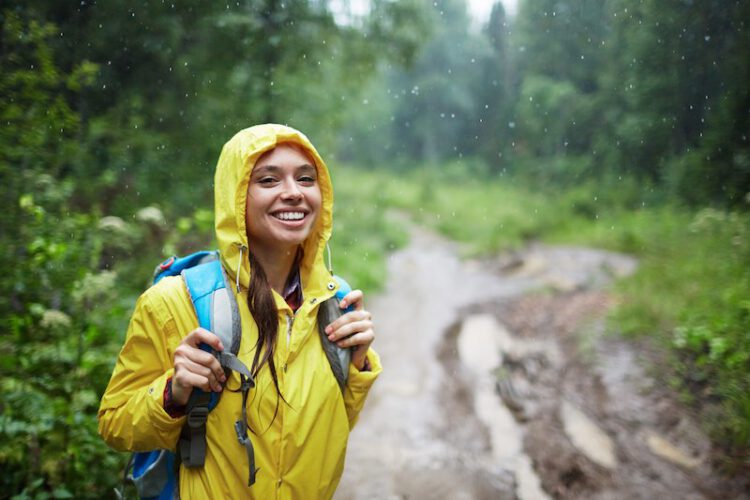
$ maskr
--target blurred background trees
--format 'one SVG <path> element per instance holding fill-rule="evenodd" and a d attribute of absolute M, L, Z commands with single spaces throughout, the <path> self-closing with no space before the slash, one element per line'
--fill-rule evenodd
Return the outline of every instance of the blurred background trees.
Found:
<path fill-rule="evenodd" d="M 123 335 L 134 297 L 148 284 L 148 270 L 166 254 L 211 246 L 213 169 L 222 144 L 240 128 L 271 120 L 303 129 L 328 159 L 383 170 L 384 180 L 417 168 L 490 182 L 509 176 L 534 190 L 572 190 L 571 215 L 599 219 L 598 199 L 632 209 L 656 203 L 688 210 L 710 207 L 719 212 L 695 212 L 730 233 L 737 265 L 722 275 L 734 277 L 730 324 L 693 314 L 674 345 L 689 350 L 691 363 L 721 346 L 722 351 L 698 368 L 711 375 L 734 348 L 747 353 L 739 325 L 747 320 L 747 271 L 738 273 L 747 244 L 745 215 L 750 189 L 750 56 L 750 3 L 739 1 L 522 0 L 514 17 L 496 2 L 488 19 L 476 20 L 463 0 L 374 0 L 361 12 L 344 0 L 249 0 L 234 2 L 81 2 L 74 5 L 33 0 L 5 3 L 0 14 L 0 119 L 0 248 L 7 267 L 0 281 L 0 386 L 1 490 L 32 496 L 102 496 L 117 482 L 122 459 L 109 452 L 96 435 L 96 410 Z M 374 206 L 368 213 L 341 212 L 337 220 L 339 258 L 354 266 L 358 248 L 375 257 L 393 248 L 404 236 L 388 227 L 378 206 L 388 201 L 369 189 Z M 746 358 L 734 356 L 727 384 L 739 396 L 737 406 L 748 405 Z M 360 280 L 375 287 L 381 274 L 373 256 Z M 356 176 L 341 197 L 350 207 L 357 203 Z M 415 197 L 421 209 L 433 202 L 432 184 Z M 631 234 L 621 237 L 628 250 L 647 248 Z M 524 222 L 523 237 L 538 236 L 538 230 Z M 494 235 L 483 248 L 496 248 L 501 240 Z"/>

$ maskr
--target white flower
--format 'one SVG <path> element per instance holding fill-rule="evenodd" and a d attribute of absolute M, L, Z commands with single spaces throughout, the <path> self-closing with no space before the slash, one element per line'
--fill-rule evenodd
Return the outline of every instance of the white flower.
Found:
<path fill-rule="evenodd" d="M 46 329 L 63 328 L 71 327 L 71 319 L 68 315 L 61 311 L 53 309 L 44 310 L 40 323 L 41 326 Z"/>
<path fill-rule="evenodd" d="M 153 225 L 158 226 L 162 226 L 166 225 L 166 221 L 164 216 L 161 210 L 156 207 L 151 206 L 140 209 L 136 214 L 136 219 L 144 223 Z"/>
<path fill-rule="evenodd" d="M 103 271 L 96 274 L 87 273 L 81 280 L 76 283 L 72 295 L 73 299 L 78 303 L 89 302 L 100 299 L 108 294 L 115 287 L 116 283 L 117 273 L 113 271 Z"/>
<path fill-rule="evenodd" d="M 127 228 L 126 223 L 120 217 L 114 216 L 106 216 L 99 220 L 98 225 L 99 229 L 107 231 L 122 233 L 120 232 L 126 232 Z"/>

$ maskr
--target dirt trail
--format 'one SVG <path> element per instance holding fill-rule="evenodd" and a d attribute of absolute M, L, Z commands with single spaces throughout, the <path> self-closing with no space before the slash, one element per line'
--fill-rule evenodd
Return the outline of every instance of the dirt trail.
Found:
<path fill-rule="evenodd" d="M 637 363 L 638 355 L 630 345 L 603 337 L 603 316 L 612 301 L 602 289 L 614 277 L 631 273 L 637 264 L 626 256 L 590 249 L 537 247 L 493 261 L 461 262 L 454 245 L 424 230 L 413 227 L 410 245 L 389 257 L 387 288 L 367 303 L 376 321 L 378 338 L 375 344 L 385 367 L 350 438 L 346 469 L 335 499 L 393 499 L 598 498 L 746 498 L 738 485 L 720 480 L 709 465 L 710 444 L 687 415 L 666 397 Z"/>

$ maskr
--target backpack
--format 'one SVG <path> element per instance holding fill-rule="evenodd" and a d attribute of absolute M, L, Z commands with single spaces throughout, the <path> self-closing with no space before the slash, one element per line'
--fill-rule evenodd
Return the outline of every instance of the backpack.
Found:
<path fill-rule="evenodd" d="M 202 251 L 180 258 L 173 256 L 157 266 L 154 271 L 154 284 L 167 276 L 181 275 L 184 280 L 201 327 L 219 336 L 226 350 L 222 352 L 214 352 L 210 346 L 202 344 L 200 348 L 215 355 L 227 374 L 232 370 L 239 372 L 243 397 L 242 410 L 242 419 L 234 423 L 239 444 L 245 447 L 248 457 L 249 472 L 248 487 L 255 482 L 256 470 L 252 443 L 247 432 L 246 404 L 249 391 L 255 384 L 248 368 L 236 357 L 239 350 L 241 338 L 241 327 L 238 307 L 228 279 L 218 257 L 218 251 Z M 186 407 L 186 421 L 178 441 L 176 453 L 169 450 L 157 450 L 133 453 L 126 467 L 124 480 L 134 484 L 140 498 L 146 500 L 166 500 L 179 497 L 177 478 L 180 463 L 190 468 L 204 466 L 206 451 L 206 422 L 210 411 L 218 404 L 221 393 L 206 392 L 194 387 Z M 347 282 L 338 276 L 333 276 L 340 285 L 336 295 L 320 304 L 318 314 L 318 328 L 323 348 L 339 387 L 343 391 L 346 383 L 351 355 L 350 349 L 342 349 L 329 341 L 324 328 L 345 312 L 352 310 L 352 305 L 342 312 L 338 303 L 351 289 Z M 116 493 L 118 498 L 123 498 L 124 483 Z"/>

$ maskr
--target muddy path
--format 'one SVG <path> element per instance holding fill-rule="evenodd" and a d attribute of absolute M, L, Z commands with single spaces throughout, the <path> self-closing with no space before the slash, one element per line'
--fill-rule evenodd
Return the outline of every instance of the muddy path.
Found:
<path fill-rule="evenodd" d="M 455 245 L 421 228 L 413 228 L 410 246 L 389 256 L 387 288 L 367 303 L 376 321 L 378 336 L 375 344 L 385 367 L 350 438 L 345 471 L 335 499 L 412 499 L 677 498 L 747 498 L 741 479 L 727 479 L 713 469 L 710 443 L 687 412 L 663 388 L 663 383 L 646 372 L 640 359 L 648 356 L 632 344 L 605 335 L 604 314 L 613 305 L 605 285 L 634 271 L 636 262 L 627 256 L 583 248 L 536 247 L 489 261 L 461 261 Z"/>

